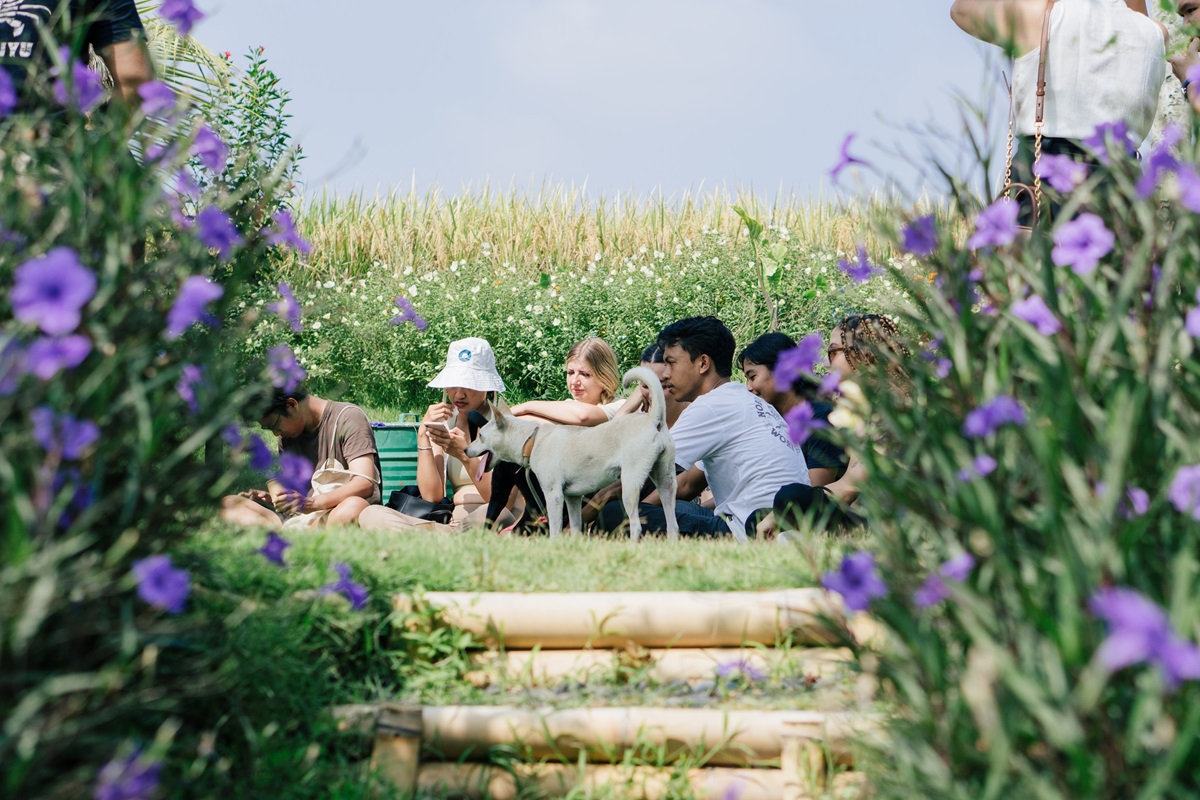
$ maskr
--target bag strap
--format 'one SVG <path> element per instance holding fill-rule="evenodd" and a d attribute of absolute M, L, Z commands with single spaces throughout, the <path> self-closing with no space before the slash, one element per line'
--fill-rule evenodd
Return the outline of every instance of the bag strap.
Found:
<path fill-rule="evenodd" d="M 1056 0 L 1047 0 L 1042 27 L 1039 50 L 1039 59 L 1035 108 L 1035 145 L 1033 166 L 1035 203 L 1041 201 L 1040 179 L 1036 168 L 1040 160 L 1042 145 L 1045 107 L 1046 81 L 1050 32 L 1051 14 Z M 1009 128 L 1007 147 L 1004 192 L 1008 192 L 1012 186 L 1011 173 L 1015 134 L 1015 107 L 1012 85 L 1008 85 L 1010 101 Z"/>

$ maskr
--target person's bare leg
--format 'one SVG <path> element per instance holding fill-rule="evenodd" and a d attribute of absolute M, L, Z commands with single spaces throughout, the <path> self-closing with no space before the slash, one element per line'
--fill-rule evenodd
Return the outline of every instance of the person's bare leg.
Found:
<path fill-rule="evenodd" d="M 326 522 L 327 526 L 348 526 L 356 523 L 362 512 L 371 505 L 366 499 L 359 497 L 351 497 L 343 501 L 330 512 Z"/>
<path fill-rule="evenodd" d="M 451 532 L 450 526 L 416 518 L 401 513 L 383 505 L 371 505 L 362 511 L 358 517 L 358 525 L 365 530 L 376 531 L 415 531 L 445 533 Z"/>
<path fill-rule="evenodd" d="M 222 498 L 221 518 L 225 521 L 236 525 L 252 527 L 280 527 L 284 520 L 274 511 L 246 497 L 234 495 Z"/>

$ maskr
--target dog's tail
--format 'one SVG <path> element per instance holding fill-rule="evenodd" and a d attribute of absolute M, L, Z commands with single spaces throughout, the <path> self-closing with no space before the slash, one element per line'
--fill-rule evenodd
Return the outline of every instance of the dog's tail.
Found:
<path fill-rule="evenodd" d="M 665 398 L 660 379 L 650 368 L 638 366 L 626 372 L 623 378 L 622 385 L 627 386 L 635 382 L 641 382 L 648 386 L 651 398 L 651 404 L 648 411 L 654 418 L 657 429 L 661 431 L 667 431 Z"/>

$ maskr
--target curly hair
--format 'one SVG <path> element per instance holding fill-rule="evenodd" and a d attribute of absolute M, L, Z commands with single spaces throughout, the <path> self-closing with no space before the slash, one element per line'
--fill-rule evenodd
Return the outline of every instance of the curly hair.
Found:
<path fill-rule="evenodd" d="M 836 326 L 841 330 L 843 353 L 848 363 L 856 370 L 865 365 L 876 364 L 878 352 L 886 351 L 906 359 L 910 354 L 902 342 L 899 328 L 888 318 L 879 314 L 848 315 Z"/>

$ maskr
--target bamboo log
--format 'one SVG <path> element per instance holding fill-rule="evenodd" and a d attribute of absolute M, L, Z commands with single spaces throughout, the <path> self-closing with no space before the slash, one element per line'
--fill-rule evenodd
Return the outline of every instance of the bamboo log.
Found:
<path fill-rule="evenodd" d="M 776 800 L 783 795 L 782 774 L 776 769 L 760 769 L 699 768 L 687 770 L 681 775 L 670 769 L 604 765 L 516 764 L 511 771 L 491 765 L 443 764 L 422 765 L 418 778 L 418 792 L 470 800 L 515 800 L 519 796 L 562 797 L 572 793 L 592 795 L 607 790 L 603 795 L 642 800 L 656 800 L 679 795 L 679 779 L 685 780 L 697 798 L 721 799 L 735 796 L 738 800 Z"/>
<path fill-rule="evenodd" d="M 823 645 L 837 641 L 829 622 L 844 628 L 845 618 L 839 602 L 820 589 L 795 589 L 767 592 L 650 592 L 541 594 L 429 592 L 423 600 L 440 610 L 445 621 L 510 649 L 568 649 L 618 647 L 630 643 L 646 647 L 736 647 L 747 643 L 773 645 L 788 633 L 800 644 Z M 411 610 L 412 600 L 406 595 L 399 595 L 393 600 L 398 611 Z"/>
<path fill-rule="evenodd" d="M 586 682 L 589 677 L 610 674 L 618 668 L 645 669 L 647 678 L 659 682 L 713 680 L 720 668 L 741 663 L 751 670 L 772 671 L 786 664 L 798 673 L 824 678 L 845 669 L 852 655 L 846 649 L 811 649 L 787 652 L 753 647 L 748 648 L 596 649 L 581 650 L 489 651 L 473 656 L 475 668 L 533 684 L 553 684 L 569 678 Z"/>
<path fill-rule="evenodd" d="M 725 766 L 778 766 L 786 724 L 790 733 L 823 743 L 838 764 L 851 764 L 850 740 L 872 725 L 873 720 L 858 715 L 815 712 L 645 708 L 596 708 L 527 710 L 508 706 L 454 706 L 424 708 L 422 737 L 427 749 L 446 760 L 481 759 L 491 746 L 518 745 L 524 758 L 574 760 L 582 753 L 593 762 L 619 762 L 631 748 L 650 748 L 672 761 L 702 752 L 709 764 Z"/>
<path fill-rule="evenodd" d="M 423 727 L 423 715 L 421 707 L 413 707 L 384 705 L 380 710 L 376 725 L 376 735 L 371 766 L 404 793 L 411 794 L 416 790 L 419 769 Z"/>

